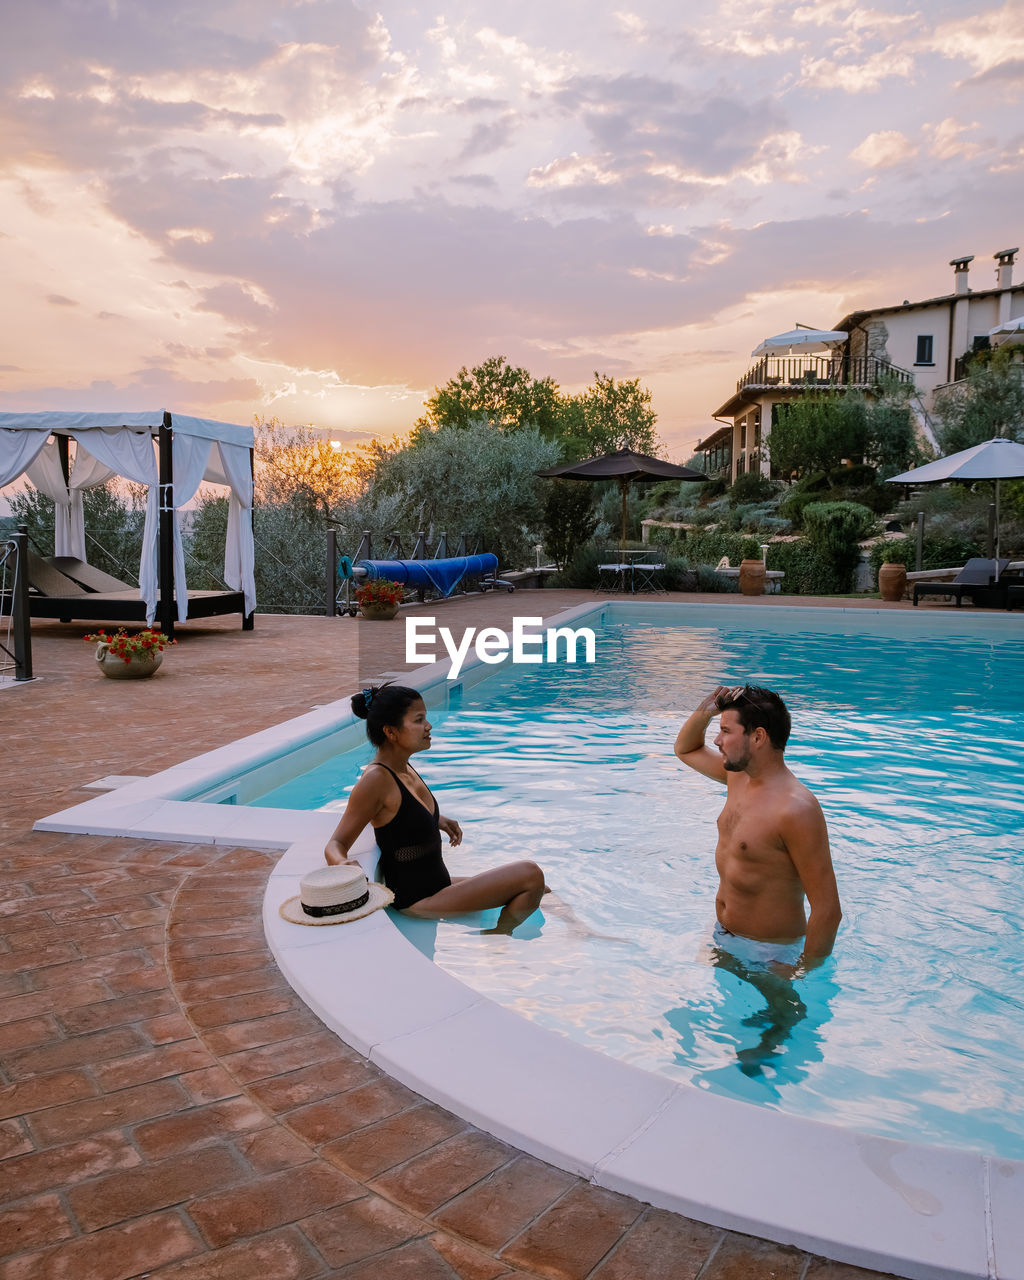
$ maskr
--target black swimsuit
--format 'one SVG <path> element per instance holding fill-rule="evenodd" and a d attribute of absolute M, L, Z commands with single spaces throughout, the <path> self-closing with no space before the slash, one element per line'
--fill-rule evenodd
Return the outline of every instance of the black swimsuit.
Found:
<path fill-rule="evenodd" d="M 401 798 L 399 810 L 391 821 L 375 829 L 376 840 L 380 850 L 380 869 L 385 883 L 395 894 L 394 906 L 399 909 L 406 908 L 450 885 L 452 881 L 443 860 L 439 823 L 439 807 L 433 795 L 433 812 L 429 811 L 409 790 L 394 771 L 382 764 L 399 786 Z"/>

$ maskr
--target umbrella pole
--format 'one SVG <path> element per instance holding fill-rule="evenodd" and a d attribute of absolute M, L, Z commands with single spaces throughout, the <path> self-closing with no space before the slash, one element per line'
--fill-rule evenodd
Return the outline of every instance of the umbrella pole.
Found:
<path fill-rule="evenodd" d="M 627 521 L 627 494 L 629 481 L 624 477 L 620 479 L 621 497 L 621 517 L 620 540 L 620 551 L 624 552 L 625 548 Z"/>
<path fill-rule="evenodd" d="M 995 482 L 995 518 L 996 526 L 995 537 L 996 579 L 998 582 L 998 563 L 1000 555 L 1000 481 L 998 477 Z"/>

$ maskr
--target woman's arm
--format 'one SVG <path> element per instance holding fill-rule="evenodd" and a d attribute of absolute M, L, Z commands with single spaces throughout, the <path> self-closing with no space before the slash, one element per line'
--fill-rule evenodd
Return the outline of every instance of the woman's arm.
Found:
<path fill-rule="evenodd" d="M 451 847 L 456 847 L 461 843 L 462 837 L 462 831 L 458 821 L 439 814 L 439 828 L 448 835 Z"/>
<path fill-rule="evenodd" d="M 381 770 L 375 769 L 363 773 L 353 788 L 341 820 L 325 847 L 325 857 L 328 864 L 355 864 L 356 860 L 348 857 L 348 852 L 367 825 L 372 823 L 386 807 L 389 777 Z"/>

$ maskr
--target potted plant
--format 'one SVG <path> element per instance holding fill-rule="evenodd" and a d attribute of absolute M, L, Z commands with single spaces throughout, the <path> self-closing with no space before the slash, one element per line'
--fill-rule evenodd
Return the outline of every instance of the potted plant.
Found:
<path fill-rule="evenodd" d="M 363 616 L 372 620 L 392 620 L 396 615 L 403 596 L 403 588 L 401 584 L 389 579 L 370 579 L 355 590 L 355 598 Z"/>
<path fill-rule="evenodd" d="M 162 662 L 162 650 L 169 645 L 178 643 L 162 633 L 148 628 L 130 636 L 122 627 L 114 635 L 108 635 L 102 628 L 95 633 L 84 637 L 87 642 L 96 644 L 95 658 L 103 675 L 113 679 L 139 679 L 153 675 Z"/>

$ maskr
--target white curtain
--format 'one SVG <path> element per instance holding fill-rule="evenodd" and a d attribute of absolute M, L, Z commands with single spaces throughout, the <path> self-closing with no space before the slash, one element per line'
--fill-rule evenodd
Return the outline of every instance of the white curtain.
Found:
<path fill-rule="evenodd" d="M 254 570 L 254 546 L 252 522 L 253 495 L 252 464 L 249 448 L 239 445 L 228 444 L 222 441 L 217 446 L 220 457 L 224 480 L 231 487 L 225 550 L 225 581 L 232 590 L 243 590 L 246 615 L 252 614 L 256 605 Z M 214 478 L 208 471 L 208 478 Z M 210 471 L 216 470 L 212 464 Z"/>
<path fill-rule="evenodd" d="M 211 449 L 211 440 L 175 433 L 172 442 L 173 497 L 175 509 L 173 519 L 174 581 L 178 611 L 178 621 L 184 623 L 188 614 L 188 602 L 184 555 L 179 523 L 178 510 L 192 499 L 204 477 Z"/>
<path fill-rule="evenodd" d="M 92 428 L 72 431 L 74 437 L 94 458 L 117 474 L 134 482 L 148 485 L 148 490 L 139 576 L 141 597 L 145 601 L 147 626 L 155 620 L 158 599 L 158 575 L 157 556 L 158 534 L 158 469 L 152 436 L 146 431 L 140 433 L 119 428 L 105 429 Z"/>
<path fill-rule="evenodd" d="M 84 491 L 101 485 L 118 473 L 115 469 L 103 463 L 88 452 L 79 441 L 70 477 L 70 507 L 66 538 L 67 551 L 62 550 L 55 528 L 55 554 L 72 556 L 87 561 L 83 501 Z"/>
<path fill-rule="evenodd" d="M 71 472 L 70 488 L 65 484 L 58 443 L 51 439 L 24 472 L 35 487 L 55 501 L 55 555 L 70 556 L 83 561 L 87 561 L 83 504 L 83 490 L 98 486 L 116 474 L 115 470 L 90 455 L 79 441 Z"/>
<path fill-rule="evenodd" d="M 46 445 L 48 437 L 45 431 L 34 432 L 8 429 L 0 429 L 0 488 L 10 483 L 21 475 Z"/>

